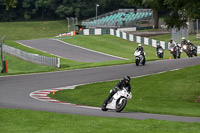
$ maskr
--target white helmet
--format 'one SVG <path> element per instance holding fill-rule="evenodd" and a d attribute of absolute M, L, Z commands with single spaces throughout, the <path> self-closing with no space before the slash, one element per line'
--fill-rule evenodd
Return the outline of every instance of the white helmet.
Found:
<path fill-rule="evenodd" d="M 190 40 L 187 40 L 188 43 L 190 43 Z"/>
<path fill-rule="evenodd" d="M 185 40 L 185 37 L 182 37 L 182 40 Z"/>
<path fill-rule="evenodd" d="M 142 46 L 142 44 L 138 44 L 138 46 Z"/>
<path fill-rule="evenodd" d="M 157 43 L 157 46 L 160 46 L 160 43 Z"/>

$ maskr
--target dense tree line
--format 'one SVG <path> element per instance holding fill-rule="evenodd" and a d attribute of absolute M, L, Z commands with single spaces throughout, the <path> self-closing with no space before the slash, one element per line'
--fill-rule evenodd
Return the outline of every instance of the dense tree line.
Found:
<path fill-rule="evenodd" d="M 98 14 L 100 14 L 119 9 L 120 8 L 130 8 L 135 6 L 130 6 L 126 1 L 122 0 L 15 0 L 17 1 L 9 0 L 0 0 L 0 21 L 9 21 L 30 20 L 45 20 L 58 19 L 62 19 L 68 17 L 76 17 L 80 19 L 85 19 L 87 18 L 94 17 L 96 13 L 96 4 L 99 4 L 98 10 Z M 11 6 L 9 9 L 7 7 Z"/>
<path fill-rule="evenodd" d="M 154 22 L 154 26 L 158 28 L 159 16 L 164 13 L 164 19 L 166 23 L 169 27 L 180 27 L 187 24 L 185 23 L 189 20 L 200 19 L 200 1 L 198 0 L 141 0 L 0 0 L 0 21 L 8 21 L 31 20 L 40 20 L 63 19 L 67 17 L 76 17 L 82 20 L 88 18 L 94 17 L 96 12 L 96 4 L 100 5 L 98 8 L 98 14 L 101 14 L 121 8 L 149 8 L 153 9 Z"/>

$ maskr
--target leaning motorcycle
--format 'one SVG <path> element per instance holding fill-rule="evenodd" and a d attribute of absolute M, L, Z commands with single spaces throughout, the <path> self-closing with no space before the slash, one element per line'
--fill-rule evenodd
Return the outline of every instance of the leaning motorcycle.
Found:
<path fill-rule="evenodd" d="M 140 64 L 145 65 L 146 59 L 145 58 L 145 54 L 147 54 L 143 51 L 138 51 L 137 49 L 134 53 L 136 66 L 138 66 Z"/>
<path fill-rule="evenodd" d="M 125 107 L 127 103 L 127 101 L 131 99 L 132 97 L 131 91 L 130 94 L 127 90 L 127 88 L 123 88 L 123 89 L 116 92 L 113 96 L 108 102 L 106 106 L 105 105 L 106 99 L 103 103 L 101 109 L 103 110 L 101 111 L 114 110 L 117 112 L 121 112 Z M 113 90 L 110 90 L 110 94 L 112 91 Z"/>
<path fill-rule="evenodd" d="M 161 47 L 157 49 L 157 57 L 159 58 L 163 58 L 164 52 L 163 48 Z"/>
<path fill-rule="evenodd" d="M 183 44 L 182 47 L 183 51 L 187 54 L 188 57 L 192 57 L 194 56 L 192 55 L 197 56 L 197 47 L 193 45 Z"/>
<path fill-rule="evenodd" d="M 177 46 L 174 47 L 170 49 L 170 53 L 173 55 L 174 59 L 179 58 L 180 58 L 181 54 L 181 48 Z"/>

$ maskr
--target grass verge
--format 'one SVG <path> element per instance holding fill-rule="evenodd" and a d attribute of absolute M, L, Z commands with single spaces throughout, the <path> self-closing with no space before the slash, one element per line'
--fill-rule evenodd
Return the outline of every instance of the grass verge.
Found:
<path fill-rule="evenodd" d="M 86 48 L 98 51 L 109 54 L 125 58 L 133 60 L 135 59 L 133 53 L 137 47 L 137 44 L 124 39 L 109 35 L 105 35 L 99 36 L 92 35 L 88 36 L 78 36 L 70 37 L 63 39 L 62 40 L 66 42 L 80 46 Z M 150 61 L 151 60 L 158 60 L 158 58 L 156 55 L 156 48 L 150 46 L 144 45 L 143 46 L 146 53 L 146 59 Z M 164 59 L 168 59 L 171 55 L 170 55 L 169 51 L 165 50 L 164 57 Z"/>
<path fill-rule="evenodd" d="M 132 79 L 131 83 L 132 87 L 133 98 L 129 101 L 125 109 L 126 111 L 135 112 L 142 112 L 160 114 L 166 114 L 188 116 L 195 116 L 200 117 L 200 103 L 196 103 L 195 101 L 200 94 L 200 77 L 199 73 L 200 69 L 200 65 L 190 67 L 175 71 L 174 71 L 137 78 Z M 102 103 L 107 97 L 109 93 L 109 90 L 113 88 L 118 81 L 113 81 L 111 82 L 107 82 L 90 84 L 76 87 L 74 90 L 65 90 L 56 92 L 55 95 L 49 94 L 50 97 L 61 101 L 85 105 L 100 107 Z"/>
<path fill-rule="evenodd" d="M 195 133 L 199 132 L 200 128 L 200 124 L 198 123 L 171 122 L 167 121 L 154 120 L 148 119 L 150 120 L 137 120 L 122 118 L 111 118 L 101 117 L 85 116 L 65 114 L 60 114 L 48 112 L 38 111 L 25 110 L 15 109 L 0 109 L 0 114 L 1 112 L 0 119 L 1 119 L 0 126 L 0 132 L 5 133 L 10 133 L 12 132 L 19 133 L 35 132 L 46 133 L 95 133 L 93 132 L 102 133 L 104 132 L 109 133 L 114 133 L 118 132 L 120 133 L 125 132 L 144 133 L 148 132 L 149 133 L 169 133 L 167 132 L 174 133 Z M 120 126 L 119 124 L 120 121 Z"/>

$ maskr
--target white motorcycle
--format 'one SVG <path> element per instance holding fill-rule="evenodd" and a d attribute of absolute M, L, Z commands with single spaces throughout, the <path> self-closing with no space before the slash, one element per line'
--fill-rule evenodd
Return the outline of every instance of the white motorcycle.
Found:
<path fill-rule="evenodd" d="M 156 56 L 157 54 L 158 58 L 163 58 L 164 52 L 163 48 L 158 48 Z"/>
<path fill-rule="evenodd" d="M 107 111 L 108 109 L 112 110 L 116 110 L 116 112 L 121 112 L 125 107 L 128 100 L 132 98 L 132 96 L 131 92 L 129 93 L 126 88 L 123 88 L 123 89 L 116 92 L 110 100 L 109 100 L 107 105 L 105 107 L 104 104 L 105 106 L 105 101 L 103 102 L 102 107 L 101 106 L 102 111 Z M 111 92 L 113 90 L 110 90 L 110 94 Z"/>
<path fill-rule="evenodd" d="M 145 54 L 147 54 L 143 51 L 138 51 L 137 49 L 134 53 L 136 66 L 138 66 L 140 64 L 145 65 L 146 59 L 145 58 Z"/>

